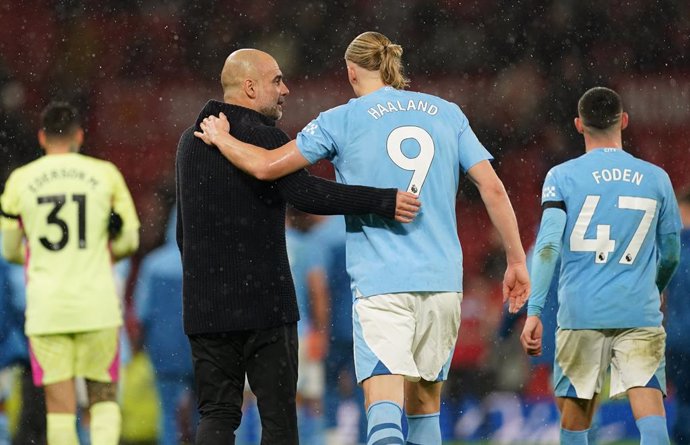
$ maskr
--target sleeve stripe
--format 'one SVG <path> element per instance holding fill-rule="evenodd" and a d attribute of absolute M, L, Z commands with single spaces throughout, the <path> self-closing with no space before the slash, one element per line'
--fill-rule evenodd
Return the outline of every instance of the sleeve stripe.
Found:
<path fill-rule="evenodd" d="M 549 208 L 558 208 L 564 210 L 562 211 L 566 211 L 566 206 L 564 201 L 547 201 L 542 204 L 542 210 L 545 210 Z"/>

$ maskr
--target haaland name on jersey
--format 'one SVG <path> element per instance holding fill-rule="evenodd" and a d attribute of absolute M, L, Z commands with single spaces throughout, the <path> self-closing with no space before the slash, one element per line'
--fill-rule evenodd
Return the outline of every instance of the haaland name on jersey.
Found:
<path fill-rule="evenodd" d="M 401 103 L 400 100 L 392 101 L 387 101 L 385 105 L 380 102 L 366 111 L 376 120 L 383 116 L 386 113 L 405 111 L 421 111 L 433 116 L 438 113 L 438 107 L 423 100 L 415 101 L 410 99 L 406 104 Z"/>

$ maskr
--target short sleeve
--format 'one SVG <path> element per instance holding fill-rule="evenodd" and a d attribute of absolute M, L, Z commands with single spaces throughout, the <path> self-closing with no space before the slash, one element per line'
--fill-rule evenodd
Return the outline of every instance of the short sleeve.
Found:
<path fill-rule="evenodd" d="M 558 180 L 557 170 L 553 168 L 547 173 L 542 190 L 541 202 L 543 206 L 547 202 L 560 202 L 564 201 Z"/>
<path fill-rule="evenodd" d="M 678 206 L 670 180 L 667 174 L 664 173 L 661 179 L 662 201 L 659 213 L 659 222 L 657 228 L 657 233 L 661 235 L 673 233 L 678 233 L 682 230 L 682 225 Z"/>
<path fill-rule="evenodd" d="M 478 139 L 471 127 L 467 118 L 458 108 L 458 112 L 460 113 L 461 125 L 461 130 L 458 138 L 459 156 L 460 164 L 464 172 L 467 172 L 471 167 L 480 162 L 486 160 L 493 160 L 493 157 Z"/>
<path fill-rule="evenodd" d="M 327 159 L 332 160 L 337 154 L 338 142 L 345 133 L 346 119 L 344 106 L 340 106 L 328 111 L 322 113 L 303 128 L 298 134 L 296 140 L 297 146 L 301 154 L 312 164 L 322 159 Z"/>
<path fill-rule="evenodd" d="M 139 229 L 140 224 L 132 198 L 124 179 L 121 173 L 114 165 L 110 164 L 111 168 L 111 173 L 113 181 L 113 211 L 118 214 L 119 214 L 123 222 L 123 231 L 131 231 Z"/>
<path fill-rule="evenodd" d="M 4 192 L 0 198 L 0 229 L 5 230 L 13 230 L 19 228 L 19 223 L 18 219 L 21 213 L 20 200 L 17 181 L 18 183 L 17 172 L 11 174 L 6 183 Z"/>

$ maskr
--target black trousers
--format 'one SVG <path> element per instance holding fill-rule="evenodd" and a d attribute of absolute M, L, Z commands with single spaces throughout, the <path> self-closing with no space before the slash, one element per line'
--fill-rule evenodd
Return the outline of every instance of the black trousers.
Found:
<path fill-rule="evenodd" d="M 262 428 L 261 445 L 295 445 L 299 443 L 298 437 L 296 407 L 297 359 L 298 343 L 296 322 L 274 328 L 213 334 L 190 335 L 189 338 L 194 365 L 195 382 L 200 418 L 196 438 L 196 445 L 227 445 L 235 443 L 235 430 L 239 427 L 242 415 L 241 411 L 245 381 L 245 374 L 256 397 Z"/>
<path fill-rule="evenodd" d="M 21 364 L 21 410 L 17 425 L 17 429 L 14 437 L 12 441 L 12 445 L 23 445 L 27 444 L 38 445 L 45 445 L 47 441 L 46 431 L 47 427 L 45 396 L 44 387 L 37 387 L 33 385 L 32 373 L 29 362 Z"/>

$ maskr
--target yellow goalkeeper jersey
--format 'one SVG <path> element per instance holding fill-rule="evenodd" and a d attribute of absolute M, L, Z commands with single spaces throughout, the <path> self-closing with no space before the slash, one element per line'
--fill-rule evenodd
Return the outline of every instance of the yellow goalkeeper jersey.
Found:
<path fill-rule="evenodd" d="M 114 281 L 109 243 L 108 230 L 111 209 L 122 217 L 122 231 L 138 230 L 139 222 L 130 193 L 120 172 L 112 163 L 76 153 L 47 155 L 18 169 L 10 175 L 0 202 L 3 213 L 11 217 L 2 217 L 2 230 L 22 227 L 26 244 L 25 266 L 27 283 L 26 296 L 27 301 L 25 330 L 28 335 L 80 332 L 122 325 L 122 312 Z"/>

